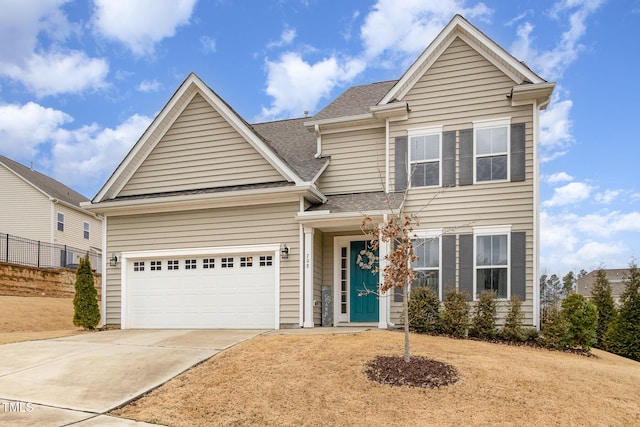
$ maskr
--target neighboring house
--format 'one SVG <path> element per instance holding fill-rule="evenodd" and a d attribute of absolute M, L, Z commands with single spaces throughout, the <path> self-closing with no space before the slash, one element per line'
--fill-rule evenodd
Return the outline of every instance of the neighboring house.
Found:
<path fill-rule="evenodd" d="M 87 253 L 98 255 L 101 253 L 102 238 L 102 217 L 80 207 L 80 203 L 90 200 L 60 182 L 4 156 L 0 156 L 0 232 L 9 236 L 8 243 L 12 242 L 12 236 L 42 242 L 49 245 L 55 245 L 55 249 L 46 252 L 41 247 L 41 256 L 48 258 L 41 263 L 48 266 L 65 266 L 77 264 L 80 258 Z M 38 248 L 24 244 L 24 251 L 29 251 L 37 255 Z M 6 246 L 3 242 L 1 253 L 0 261 L 4 261 L 7 255 Z"/>
<path fill-rule="evenodd" d="M 548 105 L 555 84 L 545 81 L 460 16 L 456 15 L 399 80 L 352 87 L 315 116 L 250 125 L 194 74 L 189 75 L 86 209 L 102 214 L 106 223 L 105 258 L 119 259 L 103 276 L 103 322 L 125 328 L 272 328 L 320 326 L 323 312 L 333 325 L 374 325 L 382 328 L 401 322 L 401 294 L 358 296 L 364 288 L 374 289 L 379 280 L 361 225 L 365 213 L 380 223 L 401 201 L 408 185 L 404 209 L 420 216 L 416 245 L 421 259 L 414 265 L 425 285 L 433 286 L 441 296 L 452 285 L 474 297 L 485 287 L 497 290 L 503 315 L 510 296 L 520 296 L 527 325 L 538 325 L 538 167 L 539 111 Z M 383 246 L 379 255 L 382 266 L 388 246 Z"/>
<path fill-rule="evenodd" d="M 620 306 L 621 297 L 625 289 L 625 283 L 624 283 L 626 276 L 630 271 L 627 269 L 604 269 L 605 274 L 608 281 L 611 286 L 613 299 L 617 306 Z M 583 276 L 576 281 L 576 292 L 590 298 L 596 279 L 597 270 L 594 270 Z"/>

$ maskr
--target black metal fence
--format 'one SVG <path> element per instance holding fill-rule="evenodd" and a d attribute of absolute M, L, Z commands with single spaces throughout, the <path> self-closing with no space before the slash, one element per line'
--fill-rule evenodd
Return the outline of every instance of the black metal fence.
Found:
<path fill-rule="evenodd" d="M 70 268 L 75 268 L 81 259 L 88 253 L 92 268 L 95 272 L 100 273 L 102 266 L 101 254 L 94 251 L 89 251 L 65 245 L 53 244 L 24 238 L 3 233 L 0 233 L 0 261 L 10 263 L 36 267 L 53 268 L 65 267 Z"/>

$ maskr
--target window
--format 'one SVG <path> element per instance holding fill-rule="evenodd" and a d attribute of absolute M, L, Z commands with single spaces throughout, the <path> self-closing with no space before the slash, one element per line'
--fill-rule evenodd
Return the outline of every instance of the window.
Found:
<path fill-rule="evenodd" d="M 170 270 L 178 270 L 179 268 L 179 261 L 177 260 L 168 260 L 167 265 L 167 269 Z"/>
<path fill-rule="evenodd" d="M 476 182 L 503 180 L 508 180 L 509 154 L 509 135 L 510 119 L 501 119 L 497 120 L 481 121 L 474 122 L 475 177 Z"/>
<path fill-rule="evenodd" d="M 260 256 L 259 259 L 259 264 L 261 267 L 266 266 L 272 266 L 273 264 L 273 257 L 269 255 L 270 256 Z"/>
<path fill-rule="evenodd" d="M 233 268 L 233 261 L 234 261 L 233 257 L 229 257 L 231 258 L 222 258 L 221 261 L 221 268 Z"/>
<path fill-rule="evenodd" d="M 251 267 L 253 264 L 253 257 L 249 257 L 241 257 L 240 260 L 240 267 Z"/>
<path fill-rule="evenodd" d="M 153 271 L 160 271 L 162 268 L 162 261 L 151 261 L 150 264 L 150 270 Z"/>
<path fill-rule="evenodd" d="M 59 212 L 57 214 L 57 230 L 63 232 L 64 232 L 64 223 L 65 217 L 63 213 Z"/>
<path fill-rule="evenodd" d="M 186 270 L 195 269 L 197 268 L 197 261 L 194 259 L 189 259 L 185 260 L 185 268 Z"/>
<path fill-rule="evenodd" d="M 429 127 L 431 128 L 413 129 L 409 130 L 409 172 L 411 179 L 411 186 L 415 187 L 436 186 L 440 186 L 441 164 L 441 141 L 442 127 Z"/>
<path fill-rule="evenodd" d="M 503 234 L 493 234 L 481 235 L 475 234 L 475 243 L 476 295 L 485 290 L 491 290 L 496 291 L 498 298 L 509 299 L 508 289 L 509 285 L 508 275 L 509 267 L 509 233 Z"/>
<path fill-rule="evenodd" d="M 441 298 L 440 285 L 440 238 L 437 234 L 418 238 L 413 240 L 414 254 L 418 259 L 413 262 L 411 266 L 416 274 L 416 278 L 411 287 L 429 287 Z"/>
<path fill-rule="evenodd" d="M 145 262 L 143 261 L 135 261 L 134 264 L 134 272 L 140 272 L 145 270 Z"/>
<path fill-rule="evenodd" d="M 83 222 L 83 235 L 84 239 L 89 239 L 90 237 L 90 224 L 87 222 Z"/>
<path fill-rule="evenodd" d="M 213 258 L 207 258 L 203 259 L 203 268 L 206 269 L 213 269 L 215 266 L 215 259 Z"/>

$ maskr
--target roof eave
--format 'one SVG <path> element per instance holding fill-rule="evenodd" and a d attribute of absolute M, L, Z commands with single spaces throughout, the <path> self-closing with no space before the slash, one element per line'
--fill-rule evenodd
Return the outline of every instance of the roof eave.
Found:
<path fill-rule="evenodd" d="M 551 100 L 552 94 L 556 85 L 555 81 L 546 83 L 517 85 L 512 88 L 511 97 L 512 106 L 518 106 L 532 104 L 534 101 L 540 110 L 545 110 Z"/>

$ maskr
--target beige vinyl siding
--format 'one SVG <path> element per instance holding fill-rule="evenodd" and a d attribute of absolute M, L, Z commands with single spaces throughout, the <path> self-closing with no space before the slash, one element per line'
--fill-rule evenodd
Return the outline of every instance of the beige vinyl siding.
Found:
<path fill-rule="evenodd" d="M 298 202 L 245 207 L 197 210 L 190 211 L 121 216 L 108 216 L 107 252 L 119 254 L 126 251 L 221 247 L 268 244 L 286 244 L 290 249 L 289 259 L 280 261 L 280 323 L 284 325 L 299 325 L 299 226 L 293 220 L 298 208 Z M 116 268 L 107 267 L 106 297 L 107 301 L 106 316 L 108 324 L 120 324 L 121 306 L 121 264 Z"/>
<path fill-rule="evenodd" d="M 0 232 L 31 239 L 50 243 L 52 238 L 51 225 L 51 203 L 46 196 L 5 168 L 0 165 L 0 201 Z"/>
<path fill-rule="evenodd" d="M 384 191 L 385 149 L 385 134 L 384 127 L 371 129 L 324 135 L 322 137 L 322 154 L 331 157 L 330 164 L 319 180 L 319 187 L 326 195 L 378 191 Z"/>
<path fill-rule="evenodd" d="M 322 309 L 321 305 L 322 297 L 323 271 L 323 261 L 324 257 L 323 250 L 323 234 L 320 230 L 315 230 L 314 235 L 314 269 L 313 288 L 314 300 L 319 303 L 314 308 L 314 322 L 315 326 L 322 326 Z"/>
<path fill-rule="evenodd" d="M 82 253 L 74 253 L 73 263 L 79 263 L 79 259 L 87 253 L 91 248 L 101 248 L 102 244 L 102 228 L 101 221 L 92 215 L 86 214 L 62 204 L 54 204 L 54 221 L 53 225 L 56 244 L 65 245 L 82 250 Z M 65 218 L 64 225 L 64 231 L 62 232 L 57 230 L 57 212 L 63 213 Z M 90 239 L 84 239 L 84 231 L 83 224 L 86 220 L 90 225 Z"/>
<path fill-rule="evenodd" d="M 154 193 L 282 181 L 285 180 L 270 163 L 264 158 L 198 93 L 185 109 L 175 120 L 156 146 L 120 192 L 120 196 L 136 195 Z"/>

